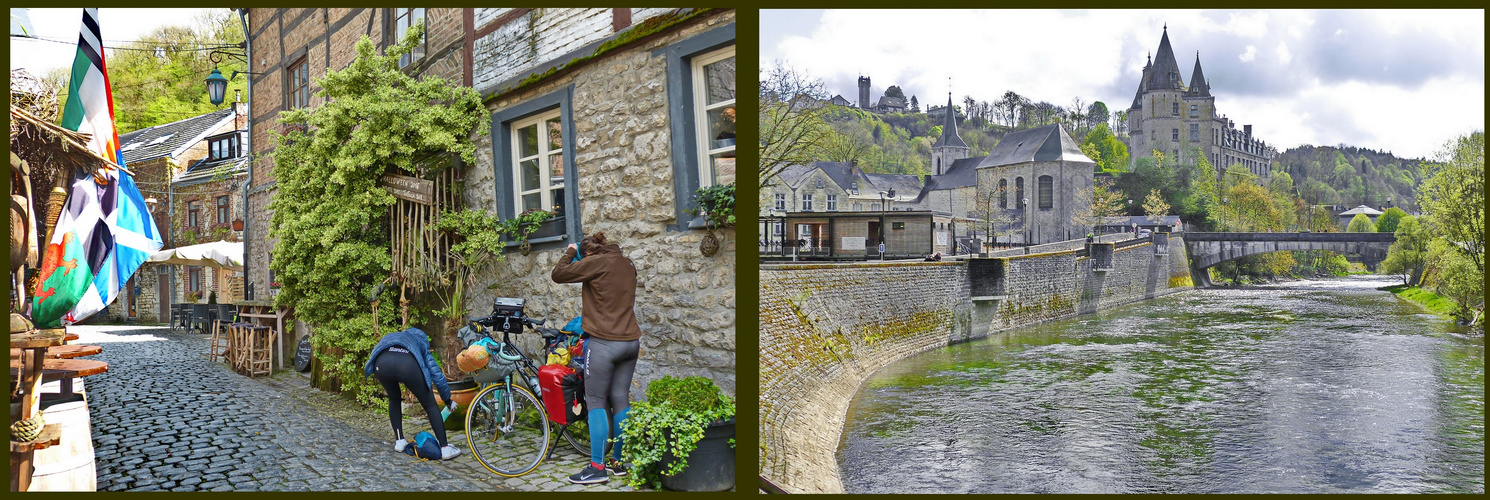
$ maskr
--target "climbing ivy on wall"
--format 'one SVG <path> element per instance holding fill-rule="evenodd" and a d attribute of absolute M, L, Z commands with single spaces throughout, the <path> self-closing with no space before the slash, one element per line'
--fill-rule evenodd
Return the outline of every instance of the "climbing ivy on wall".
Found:
<path fill-rule="evenodd" d="M 289 126 L 286 134 L 275 134 L 276 148 L 272 154 L 277 190 L 268 208 L 273 212 L 269 237 L 277 239 L 271 266 L 282 286 L 276 305 L 294 307 L 298 318 L 314 326 L 318 355 L 327 370 L 341 381 L 342 389 L 369 403 L 377 402 L 381 388 L 363 378 L 362 366 L 377 338 L 372 335 L 373 315 L 366 297 L 391 271 L 388 209 L 396 200 L 376 184 L 385 172 L 426 178 L 428 158 L 458 153 L 468 165 L 475 163 L 475 147 L 468 137 L 490 130 L 477 92 L 437 77 L 414 78 L 399 70 L 397 60 L 415 46 L 423 30 L 419 26 L 385 54 L 377 54 L 370 39 L 364 36 L 356 45 L 357 58 L 345 69 L 331 72 L 316 82 L 325 103 L 315 107 L 281 112 L 279 121 Z M 385 294 L 377 327 L 384 334 L 397 328 L 397 296 L 391 291 Z"/>

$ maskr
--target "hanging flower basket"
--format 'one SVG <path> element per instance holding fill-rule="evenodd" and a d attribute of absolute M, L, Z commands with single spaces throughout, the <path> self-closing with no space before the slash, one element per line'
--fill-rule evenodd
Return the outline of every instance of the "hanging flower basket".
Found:
<path fill-rule="evenodd" d="M 237 219 L 232 222 L 232 229 L 235 231 L 243 231 L 244 227 L 244 221 L 241 219 Z"/>

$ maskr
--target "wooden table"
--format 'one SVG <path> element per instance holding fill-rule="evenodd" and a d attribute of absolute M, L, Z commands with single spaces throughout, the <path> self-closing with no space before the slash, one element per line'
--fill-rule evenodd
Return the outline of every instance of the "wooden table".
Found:
<path fill-rule="evenodd" d="M 69 359 L 93 355 L 101 353 L 103 347 L 99 346 L 81 345 L 70 344 L 53 347 L 49 347 L 45 353 L 45 357 L 51 359 Z M 11 365 L 14 365 L 16 361 L 21 355 L 23 349 L 17 348 L 10 348 Z"/>
<path fill-rule="evenodd" d="M 257 325 L 272 319 L 274 328 L 271 334 L 271 341 L 273 345 L 274 355 L 273 363 L 279 368 L 284 368 L 280 335 L 284 335 L 284 317 L 289 314 L 290 310 L 286 308 L 276 308 L 271 301 L 245 301 L 237 304 L 239 317 Z"/>
<path fill-rule="evenodd" d="M 72 395 L 72 379 L 89 376 L 103 373 L 108 370 L 108 364 L 102 361 L 78 359 L 45 359 L 42 364 L 41 382 L 59 381 L 62 396 L 66 397 Z M 13 380 L 17 379 L 23 366 L 19 357 L 12 359 L 10 365 L 10 375 Z"/>

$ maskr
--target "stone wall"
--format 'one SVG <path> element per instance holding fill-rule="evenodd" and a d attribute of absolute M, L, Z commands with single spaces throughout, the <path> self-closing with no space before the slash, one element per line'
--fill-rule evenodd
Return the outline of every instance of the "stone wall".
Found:
<path fill-rule="evenodd" d="M 760 273 L 760 473 L 792 491 L 842 493 L 835 456 L 845 412 L 860 383 L 877 370 L 897 360 L 967 337 L 966 266 L 957 262 L 924 263 L 789 265 L 762 265 Z"/>
<path fill-rule="evenodd" d="M 1078 242 L 1065 242 L 1059 250 L 1036 254 L 938 263 L 762 265 L 760 272 L 760 473 L 791 492 L 842 493 L 837 471 L 836 452 L 847 407 L 863 381 L 880 368 L 918 353 L 1020 327 L 1118 306 L 1190 288 L 1182 243 L 1163 245 L 1147 242 L 1101 243 L 1089 257 Z M 1173 278 L 1177 271 L 1187 280 L 1179 283 Z"/>
<path fill-rule="evenodd" d="M 733 10 L 691 21 L 636 46 L 610 52 L 579 68 L 486 103 L 493 114 L 571 86 L 577 180 L 578 212 L 584 235 L 604 232 L 634 263 L 638 272 L 636 312 L 643 333 L 640 357 L 632 388 L 633 398 L 640 398 L 649 381 L 665 376 L 707 375 L 729 394 L 735 391 L 735 232 L 724 231 L 725 244 L 715 256 L 705 258 L 698 249 L 703 230 L 669 230 L 677 221 L 671 152 L 665 56 L 654 50 L 735 21 Z M 560 245 L 536 246 L 528 256 L 508 251 L 503 262 L 476 277 L 480 286 L 467 292 L 466 308 L 485 315 L 495 297 L 527 298 L 527 313 L 561 323 L 580 314 L 580 284 L 553 284 L 549 275 L 564 248 Z M 510 169 L 508 161 L 494 161 L 491 135 L 474 136 L 479 161 L 466 173 L 465 203 L 469 209 L 496 212 L 499 203 L 513 203 L 507 195 L 495 192 L 497 164 Z"/>

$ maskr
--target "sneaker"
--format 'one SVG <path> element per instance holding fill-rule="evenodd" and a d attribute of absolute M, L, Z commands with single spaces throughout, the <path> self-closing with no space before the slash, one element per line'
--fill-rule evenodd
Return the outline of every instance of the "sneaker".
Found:
<path fill-rule="evenodd" d="M 611 458 L 606 460 L 606 469 L 613 475 L 620 477 L 626 476 L 630 470 L 631 467 L 613 458 Z"/>
<path fill-rule="evenodd" d="M 397 439 L 394 444 L 394 449 L 398 452 L 403 452 L 408 443 L 407 439 Z"/>
<path fill-rule="evenodd" d="M 449 460 L 454 458 L 458 456 L 462 453 L 461 450 L 452 445 L 448 445 L 448 444 L 441 449 L 441 460 Z"/>
<path fill-rule="evenodd" d="M 569 481 L 574 484 L 591 484 L 606 483 L 609 479 L 605 469 L 596 468 L 592 462 L 586 465 L 579 473 L 569 476 Z"/>

